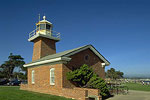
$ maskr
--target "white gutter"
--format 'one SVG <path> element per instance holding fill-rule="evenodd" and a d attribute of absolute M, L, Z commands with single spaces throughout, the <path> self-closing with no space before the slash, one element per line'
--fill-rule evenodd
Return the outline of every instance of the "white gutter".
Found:
<path fill-rule="evenodd" d="M 59 57 L 57 58 L 56 58 L 48 60 L 41 61 L 29 64 L 22 65 L 25 67 L 28 67 L 42 64 L 50 63 L 58 61 L 70 61 L 72 59 L 68 57 Z"/>

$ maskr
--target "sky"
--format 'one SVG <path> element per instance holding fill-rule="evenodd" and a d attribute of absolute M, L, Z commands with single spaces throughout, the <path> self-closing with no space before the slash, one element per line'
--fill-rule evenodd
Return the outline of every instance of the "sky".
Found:
<path fill-rule="evenodd" d="M 1 0 L 0 7 L 0 54 L 0 64 L 7 60 L 10 53 L 17 54 L 21 55 L 25 60 L 26 63 L 31 62 L 32 57 L 33 43 L 28 42 L 29 33 L 35 29 L 35 23 L 38 22 L 38 15 L 40 14 L 42 20 L 42 16 L 45 15 L 47 20 L 54 24 L 53 30 L 61 33 L 61 41 L 56 44 L 57 52 L 59 52 L 79 47 L 84 45 L 91 44 L 108 60 L 111 62 L 110 66 L 107 66 L 106 69 L 114 68 L 123 72 L 127 76 L 150 76 L 150 5 L 150 0 Z"/>

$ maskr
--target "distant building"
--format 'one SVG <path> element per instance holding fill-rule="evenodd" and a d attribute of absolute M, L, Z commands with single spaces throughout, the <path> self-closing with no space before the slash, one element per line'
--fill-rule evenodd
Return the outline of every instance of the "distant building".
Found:
<path fill-rule="evenodd" d="M 92 45 L 88 45 L 84 46 L 58 53 L 56 53 L 56 42 L 60 41 L 60 33 L 55 33 L 54 35 L 54 31 L 51 30 L 53 26 L 51 22 L 47 21 L 45 16 L 44 16 L 42 21 L 39 21 L 36 25 L 36 30 L 30 33 L 29 40 L 28 38 L 29 41 L 34 43 L 32 61 L 33 62 L 23 65 L 28 68 L 28 84 L 21 84 L 21 89 L 23 90 L 36 91 L 34 92 L 46 93 L 70 98 L 74 98 L 80 100 L 88 100 L 89 97 L 93 97 L 98 99 L 96 100 L 101 100 L 101 96 L 98 94 L 99 90 L 98 89 L 94 89 L 82 88 L 77 87 L 69 81 L 68 81 L 66 77 L 66 73 L 72 70 L 80 67 L 81 65 L 86 64 L 93 67 L 94 72 L 102 78 L 106 77 L 105 76 L 105 66 L 107 66 L 110 64 Z"/>

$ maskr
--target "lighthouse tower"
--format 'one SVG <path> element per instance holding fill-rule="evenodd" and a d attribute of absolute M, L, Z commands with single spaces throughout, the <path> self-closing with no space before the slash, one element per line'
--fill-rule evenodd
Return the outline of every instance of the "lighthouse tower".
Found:
<path fill-rule="evenodd" d="M 60 39 L 60 33 L 53 31 L 52 30 L 53 26 L 51 22 L 47 21 L 45 16 L 43 16 L 43 20 L 42 20 L 37 23 L 36 24 L 36 29 L 34 30 L 30 33 L 29 32 L 29 37 L 28 41 L 32 42 L 34 43 L 33 52 L 32 61 L 38 60 L 39 59 L 43 57 L 48 55 L 55 54 L 56 52 L 56 44 L 55 46 L 56 42 L 58 42 Z"/>

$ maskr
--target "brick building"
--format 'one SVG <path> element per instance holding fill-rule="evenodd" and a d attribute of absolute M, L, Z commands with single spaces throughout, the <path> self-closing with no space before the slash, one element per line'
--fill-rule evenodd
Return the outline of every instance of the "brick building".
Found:
<path fill-rule="evenodd" d="M 84 64 L 86 64 L 92 67 L 95 73 L 99 75 L 102 78 L 106 77 L 105 76 L 105 66 L 107 66 L 110 64 L 92 45 L 88 45 L 84 46 L 58 53 L 56 53 L 56 48 L 55 44 L 60 40 L 60 36 L 59 38 L 60 33 L 54 33 L 52 30 L 53 25 L 48 21 L 46 20 L 44 15 L 43 19 L 36 24 L 36 30 L 35 30 L 31 32 L 28 40 L 34 43 L 32 61 L 33 62 L 23 65 L 28 68 L 28 84 L 21 84 L 21 89 L 24 90 L 34 91 L 37 92 L 50 94 L 67 97 L 68 98 L 73 98 L 79 100 L 89 100 L 90 98 L 94 98 L 97 100 L 101 100 L 101 96 L 99 94 L 99 90 L 97 89 L 81 88 L 77 87 L 67 80 L 66 75 L 67 72 L 79 67 Z"/>

